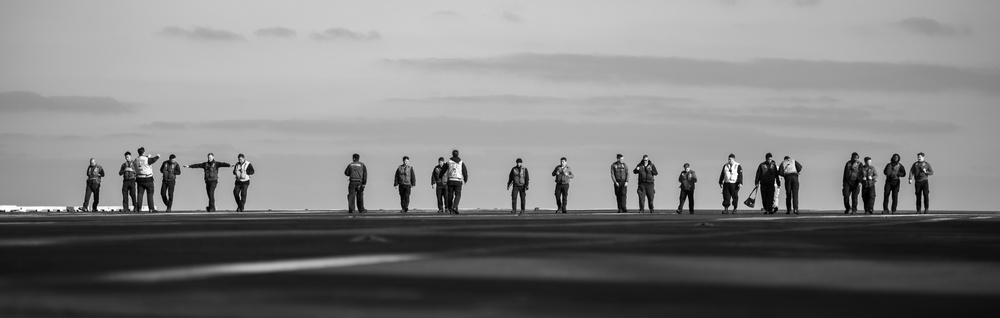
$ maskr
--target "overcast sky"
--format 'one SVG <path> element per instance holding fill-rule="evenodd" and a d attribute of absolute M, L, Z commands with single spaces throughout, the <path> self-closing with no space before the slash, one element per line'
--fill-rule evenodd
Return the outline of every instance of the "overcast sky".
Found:
<path fill-rule="evenodd" d="M 873 158 L 880 171 L 893 153 L 899 153 L 908 167 L 922 150 L 937 172 L 931 179 L 932 210 L 997 210 L 992 198 L 1000 189 L 993 162 L 999 156 L 1000 74 L 1000 2 L 989 0 L 918 0 L 436 1 L 0 1 L 0 205 L 82 205 L 87 161 L 93 156 L 109 173 L 102 186 L 102 205 L 121 205 L 120 156 L 141 146 L 160 155 L 176 154 L 183 165 L 201 162 L 210 151 L 221 161 L 233 162 L 243 152 L 258 170 L 249 191 L 248 209 L 274 208 L 346 209 L 346 178 L 341 174 L 353 153 L 360 153 L 370 172 L 366 197 L 370 209 L 398 209 L 391 175 L 403 155 L 410 156 L 419 181 L 412 198 L 414 208 L 436 208 L 428 176 L 437 159 L 459 148 L 471 174 L 461 207 L 508 208 L 507 173 L 518 156 L 533 175 L 528 207 L 554 208 L 552 169 L 564 155 L 577 175 L 570 188 L 569 209 L 615 207 L 609 168 L 619 152 L 632 167 L 647 153 L 658 168 L 656 207 L 669 211 L 677 207 L 677 175 L 686 161 L 698 172 L 697 208 L 722 208 L 718 177 L 727 155 L 734 152 L 748 174 L 743 196 L 752 188 L 752 174 L 766 152 L 798 159 L 802 164 L 801 209 L 841 209 L 841 172 L 852 151 Z M 185 170 L 178 182 L 176 209 L 204 208 L 207 202 L 200 170 Z M 231 173 L 225 171 L 217 193 L 219 209 L 233 209 Z M 912 185 L 901 186 L 901 209 L 914 209 Z M 637 207 L 634 182 L 629 187 L 631 210 Z"/>

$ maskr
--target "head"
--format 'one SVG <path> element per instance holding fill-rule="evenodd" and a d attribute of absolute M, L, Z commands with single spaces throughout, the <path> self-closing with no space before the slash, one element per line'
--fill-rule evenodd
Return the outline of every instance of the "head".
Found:
<path fill-rule="evenodd" d="M 137 153 L 139 157 L 140 156 L 144 155 L 145 151 L 144 147 L 140 147 L 137 149 Z"/>
<path fill-rule="evenodd" d="M 90 165 L 96 165 L 96 160 L 94 158 L 90 158 Z"/>
<path fill-rule="evenodd" d="M 404 165 L 408 165 L 410 160 L 411 159 L 407 156 L 404 156 L 402 159 L 402 161 Z"/>
<path fill-rule="evenodd" d="M 649 164 L 650 160 L 648 155 L 643 155 L 642 159 L 642 163 L 645 164 Z"/>
<path fill-rule="evenodd" d="M 438 165 L 441 166 L 443 166 L 445 162 L 445 158 L 443 157 L 439 157 L 438 161 Z"/>
<path fill-rule="evenodd" d="M 689 163 L 685 163 L 683 166 L 684 171 L 686 172 L 690 171 L 690 165 Z"/>
<path fill-rule="evenodd" d="M 566 157 L 562 157 L 561 159 L 560 157 L 560 165 L 565 166 L 567 163 L 567 159 Z"/>
<path fill-rule="evenodd" d="M 207 158 L 208 161 L 214 161 L 214 153 L 208 153 Z"/>
<path fill-rule="evenodd" d="M 624 156 L 622 154 L 618 154 L 617 153 L 616 158 L 618 162 L 623 162 L 624 160 Z"/>
<path fill-rule="evenodd" d="M 458 158 L 459 156 L 459 151 L 457 150 L 452 150 L 452 157 Z"/>
<path fill-rule="evenodd" d="M 358 161 L 360 159 L 360 155 L 356 153 L 352 155 L 352 160 L 354 161 Z"/>
<path fill-rule="evenodd" d="M 242 154 L 238 154 L 238 158 L 237 158 L 239 163 L 244 163 L 245 161 L 245 155 L 241 153 Z"/>
<path fill-rule="evenodd" d="M 729 154 L 728 159 L 728 163 L 732 164 L 733 162 L 734 164 L 735 160 L 736 156 L 733 154 Z"/>
<path fill-rule="evenodd" d="M 857 152 L 853 152 L 851 156 L 851 160 L 858 160 L 860 157 L 858 153 Z"/>
<path fill-rule="evenodd" d="M 899 163 L 901 160 L 901 156 L 897 153 L 898 154 L 893 154 L 890 161 L 893 163 Z"/>
<path fill-rule="evenodd" d="M 517 158 L 515 162 L 517 167 L 521 167 L 523 162 L 524 161 L 520 158 Z"/>
<path fill-rule="evenodd" d="M 177 161 L 174 159 L 176 159 L 176 155 L 172 154 L 169 157 L 169 161 L 173 162 Z"/>
<path fill-rule="evenodd" d="M 129 152 L 127 151 L 124 155 L 126 161 L 130 161 L 131 159 L 131 154 L 132 156 L 131 152 Z"/>
<path fill-rule="evenodd" d="M 864 161 L 866 165 L 871 165 L 872 163 L 872 158 L 870 157 L 866 157 L 865 156 Z"/>
<path fill-rule="evenodd" d="M 786 156 L 788 155 L 784 156 L 784 160 L 787 161 L 791 159 L 790 156 Z"/>
<path fill-rule="evenodd" d="M 771 161 L 773 157 L 771 153 L 766 153 L 765 157 L 765 161 Z"/>
<path fill-rule="evenodd" d="M 921 152 L 917 154 L 917 161 L 920 162 L 924 162 L 925 153 Z"/>

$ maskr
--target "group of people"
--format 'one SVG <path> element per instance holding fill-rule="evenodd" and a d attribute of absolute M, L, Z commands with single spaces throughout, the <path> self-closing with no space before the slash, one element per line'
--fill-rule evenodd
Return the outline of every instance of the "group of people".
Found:
<path fill-rule="evenodd" d="M 238 213 L 245 210 L 247 194 L 254 168 L 242 153 L 238 155 L 236 164 L 216 161 L 210 152 L 206 162 L 181 166 L 173 155 L 159 167 L 162 177 L 161 196 L 167 211 L 171 211 L 176 177 L 181 174 L 181 167 L 203 169 L 208 199 L 207 211 L 215 211 L 215 190 L 219 180 L 218 169 L 232 167 L 235 180 L 233 193 Z M 803 168 L 802 164 L 788 155 L 779 163 L 775 162 L 771 153 L 767 153 L 763 162 L 758 165 L 754 179 L 755 190 L 761 194 L 763 213 L 772 214 L 778 212 L 778 190 L 784 185 L 786 214 L 799 214 L 799 177 Z M 630 170 L 622 154 L 617 155 L 609 170 L 619 213 L 627 213 L 628 185 L 632 174 L 637 175 L 638 186 L 639 213 L 654 212 L 655 180 L 658 172 L 648 155 L 644 155 L 639 163 Z M 924 159 L 924 153 L 919 153 L 908 174 L 895 153 L 883 170 L 886 181 L 884 187 L 883 213 L 896 213 L 900 179 L 909 175 L 909 183 L 915 183 L 917 213 L 927 213 L 929 206 L 928 176 L 933 175 L 933 168 Z M 141 211 L 143 198 L 147 197 L 149 212 L 156 212 L 153 195 L 154 191 L 153 165 L 161 155 L 148 156 L 141 146 L 137 150 L 138 156 L 133 160 L 131 152 L 126 152 L 118 174 L 123 177 L 123 211 L 130 211 L 129 198 L 137 212 Z M 438 213 L 458 214 L 463 186 L 468 182 L 469 172 L 458 151 L 453 149 L 451 158 L 440 157 L 431 174 L 430 183 L 435 192 Z M 876 194 L 875 187 L 879 176 L 870 156 L 860 160 L 856 151 L 845 165 L 843 181 L 844 213 L 857 213 L 858 195 L 862 194 L 865 214 L 873 214 Z M 721 170 L 718 183 L 722 191 L 724 214 L 737 213 L 744 174 L 742 166 L 732 153 Z M 364 213 L 364 191 L 368 177 L 368 171 L 359 154 L 353 154 L 351 162 L 343 172 L 348 179 L 348 213 Z M 526 196 L 530 181 L 530 175 L 521 158 L 517 158 L 508 175 L 507 189 L 511 191 L 511 213 L 520 215 L 525 212 Z M 415 172 L 407 155 L 395 170 L 393 185 L 400 195 L 400 213 L 408 213 L 412 188 L 417 184 Z M 567 213 L 569 186 L 575 174 L 563 156 L 551 173 L 555 182 L 556 213 Z M 92 157 L 86 173 L 88 177 L 84 203 L 80 211 L 98 210 L 101 178 L 105 176 L 104 170 Z M 690 164 L 685 163 L 678 177 L 680 193 L 676 214 L 683 213 L 684 203 L 688 202 L 688 213 L 694 214 L 694 192 L 698 177 Z M 94 198 L 92 207 L 89 200 L 92 194 Z"/>
<path fill-rule="evenodd" d="M 925 161 L 925 154 L 921 151 L 917 156 L 917 160 L 910 166 L 909 174 L 901 162 L 901 156 L 894 153 L 882 171 L 885 178 L 885 183 L 883 189 L 883 214 L 888 213 L 894 214 L 897 210 L 898 196 L 901 182 L 899 178 L 908 177 L 908 184 L 915 184 L 916 206 L 917 213 L 928 213 L 929 205 L 929 184 L 928 179 L 934 172 L 930 164 Z M 860 156 L 856 151 L 845 165 L 843 177 L 843 188 L 842 192 L 845 210 L 845 214 L 853 214 L 857 213 L 859 191 L 862 195 L 865 214 L 874 214 L 876 193 L 876 186 L 879 176 L 870 156 L 864 158 L 864 162 L 859 160 Z"/>
<path fill-rule="evenodd" d="M 206 211 L 215 211 L 215 192 L 219 178 L 219 168 L 225 168 L 232 167 L 235 180 L 233 193 L 237 206 L 237 211 L 242 212 L 245 208 L 251 176 L 255 173 L 253 165 L 245 159 L 243 153 L 238 155 L 236 164 L 216 161 L 213 153 L 209 153 L 205 162 L 181 166 L 176 160 L 176 156 L 171 154 L 168 160 L 162 163 L 159 170 L 162 175 L 162 179 L 160 195 L 167 211 L 171 211 L 174 201 L 174 192 L 177 176 L 181 175 L 181 167 L 204 169 L 204 178 L 208 200 Z M 131 212 L 130 207 L 134 207 L 134 212 L 141 212 L 144 195 L 147 199 L 148 212 L 153 213 L 157 212 L 154 203 L 154 187 L 153 164 L 160 159 L 160 155 L 148 156 L 144 148 L 140 146 L 137 150 L 138 157 L 133 159 L 130 151 L 125 152 L 124 161 L 119 168 L 119 175 L 123 177 L 122 194 L 122 207 L 124 212 Z M 101 179 L 106 176 L 103 167 L 97 163 L 93 157 L 86 171 L 87 181 L 84 204 L 79 211 L 97 211 L 100 198 L 100 189 Z M 91 194 L 94 199 L 91 206 L 90 202 Z M 128 204 L 131 198 L 132 205 Z"/>

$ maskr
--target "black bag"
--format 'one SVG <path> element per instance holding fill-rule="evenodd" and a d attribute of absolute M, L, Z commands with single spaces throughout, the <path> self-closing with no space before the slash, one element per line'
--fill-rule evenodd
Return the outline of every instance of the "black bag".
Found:
<path fill-rule="evenodd" d="M 756 195 L 758 188 L 756 185 L 755 187 L 752 191 L 751 195 L 744 202 L 744 203 L 747 207 L 751 208 L 755 207 Z"/>

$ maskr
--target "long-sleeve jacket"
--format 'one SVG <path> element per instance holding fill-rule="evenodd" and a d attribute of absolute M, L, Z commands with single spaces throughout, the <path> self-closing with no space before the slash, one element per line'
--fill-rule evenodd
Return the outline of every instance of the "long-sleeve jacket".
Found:
<path fill-rule="evenodd" d="M 445 169 L 444 168 L 443 165 L 437 165 L 433 168 L 431 176 L 431 184 L 441 186 L 446 185 L 446 179 L 442 177 L 442 175 L 441 171 Z"/>
<path fill-rule="evenodd" d="M 843 183 L 856 185 L 861 179 L 860 169 L 862 165 L 862 162 L 855 160 L 849 160 L 845 165 L 843 179 Z"/>
<path fill-rule="evenodd" d="M 902 164 L 898 162 L 890 162 L 884 167 L 883 174 L 886 178 L 886 183 L 899 184 L 899 179 L 906 176 L 906 170 Z"/>
<path fill-rule="evenodd" d="M 695 190 L 695 185 L 697 181 L 697 176 L 694 170 L 690 170 L 688 171 L 681 171 L 680 176 L 679 174 L 678 180 L 680 183 L 680 188 L 683 190 Z"/>
<path fill-rule="evenodd" d="M 877 177 L 878 177 L 877 170 L 874 166 L 870 165 L 863 165 L 860 171 L 862 180 L 861 181 L 863 186 L 867 187 L 871 187 L 875 185 Z"/>
<path fill-rule="evenodd" d="M 468 181 L 468 170 L 461 158 L 457 157 L 451 157 L 446 164 L 446 168 L 441 171 L 440 177 L 445 179 L 448 181 L 455 181 L 467 183 Z"/>
<path fill-rule="evenodd" d="M 393 186 L 404 185 L 410 185 L 408 186 L 416 185 L 415 173 L 412 167 L 404 164 L 399 166 L 396 170 L 394 175 L 394 179 Z"/>
<path fill-rule="evenodd" d="M 530 180 L 529 175 L 528 168 L 522 167 L 513 166 L 510 172 L 507 184 L 508 187 L 512 186 L 519 186 L 527 188 Z"/>
<path fill-rule="evenodd" d="M 220 168 L 229 167 L 233 166 L 230 163 L 216 161 L 212 161 L 208 161 L 201 163 L 194 164 L 189 166 L 191 168 L 199 168 L 204 169 L 204 181 L 218 181 L 218 169 Z"/>
<path fill-rule="evenodd" d="M 567 165 L 565 166 L 557 165 L 552 172 L 552 176 L 555 176 L 555 183 L 560 184 L 569 184 L 570 180 L 574 178 L 574 175 L 571 168 Z"/>
<path fill-rule="evenodd" d="M 153 178 L 153 173 L 152 166 L 159 158 L 158 154 L 157 156 L 149 157 L 145 155 L 142 155 L 134 159 L 134 169 L 136 170 L 137 178 Z"/>
<path fill-rule="evenodd" d="M 119 171 L 119 175 L 122 176 L 124 181 L 135 181 L 136 177 L 136 173 L 133 166 L 133 162 L 127 161 L 122 164 Z"/>
<path fill-rule="evenodd" d="M 234 166 L 233 173 L 235 177 L 237 182 L 241 182 L 245 183 L 250 181 L 252 175 L 255 174 L 255 170 L 252 164 L 248 161 L 245 161 L 242 163 L 237 162 Z"/>
<path fill-rule="evenodd" d="M 801 173 L 803 167 L 797 160 L 791 159 L 783 161 L 779 168 L 779 175 L 783 176 L 792 175 L 797 175 Z"/>
<path fill-rule="evenodd" d="M 773 160 L 768 160 L 759 164 L 755 175 L 754 184 L 757 185 L 763 184 L 770 185 L 775 184 L 777 181 L 777 186 L 781 187 L 781 182 L 779 176 L 778 168 L 776 164 Z"/>
<path fill-rule="evenodd" d="M 910 169 L 910 175 L 909 180 L 914 180 L 918 182 L 927 181 L 929 176 L 935 174 L 930 164 L 927 161 L 921 162 L 918 161 L 913 164 Z"/>
<path fill-rule="evenodd" d="M 734 162 L 732 165 L 728 163 L 723 166 L 721 174 L 720 173 L 719 184 L 721 185 L 725 183 L 743 184 L 743 175 L 742 166 L 738 163 Z"/>
<path fill-rule="evenodd" d="M 354 161 L 347 166 L 344 172 L 345 176 L 349 176 L 349 182 L 354 183 L 360 183 L 363 185 L 367 185 L 367 175 L 368 177 L 367 169 L 365 164 L 359 161 Z"/>
<path fill-rule="evenodd" d="M 168 181 L 176 179 L 176 176 L 181 174 L 181 167 L 178 162 L 173 162 L 168 160 L 162 163 L 159 170 L 163 176 L 163 180 Z"/>
<path fill-rule="evenodd" d="M 616 161 L 611 165 L 610 169 L 612 181 L 618 183 L 628 183 L 630 174 L 626 164 L 622 162 Z"/>
<path fill-rule="evenodd" d="M 102 178 L 105 176 L 105 171 L 101 165 L 89 165 L 86 171 L 87 180 L 93 182 L 100 183 Z"/>
<path fill-rule="evenodd" d="M 654 183 L 655 177 L 658 173 L 655 166 L 651 161 L 646 165 L 639 164 L 633 169 L 633 173 L 638 174 L 638 183 Z"/>

